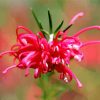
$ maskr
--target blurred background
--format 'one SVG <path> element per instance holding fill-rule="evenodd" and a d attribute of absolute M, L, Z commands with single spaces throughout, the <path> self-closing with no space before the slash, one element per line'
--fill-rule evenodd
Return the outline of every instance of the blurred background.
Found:
<path fill-rule="evenodd" d="M 64 24 L 62 28 L 62 29 L 66 27 L 71 18 L 76 14 L 81 11 L 85 13 L 84 17 L 78 20 L 72 28 L 70 29 L 69 34 L 71 35 L 83 28 L 86 27 L 94 25 L 100 25 L 100 11 L 99 13 L 100 7 L 100 0 L 0 0 L 0 52 L 2 52 L 10 49 L 10 46 L 16 43 L 16 36 L 15 29 L 16 31 L 16 26 L 21 25 L 22 25 L 30 29 L 35 33 L 39 31 L 39 30 L 35 21 L 33 17 L 32 16 L 30 8 L 32 7 L 34 11 L 38 17 L 42 22 L 43 25 L 46 30 L 48 30 L 48 18 L 47 13 L 48 7 L 51 11 L 53 20 L 54 29 L 64 18 Z M 77 61 L 72 61 L 70 65 L 70 67 L 77 76 L 79 79 L 83 84 L 83 88 L 79 89 L 76 85 L 74 81 L 72 81 L 69 85 L 64 83 L 59 83 L 58 76 L 54 76 L 52 80 L 55 80 L 55 84 L 60 84 L 56 87 L 55 87 L 54 91 L 58 91 L 60 87 L 61 90 L 60 93 L 62 95 L 57 98 L 52 97 L 52 99 L 50 100 L 100 100 L 100 46 L 98 43 L 97 45 L 93 45 L 85 47 L 82 50 L 84 54 L 84 60 L 80 63 L 75 62 Z M 24 71 L 19 69 L 15 69 L 10 71 L 5 75 L 1 74 L 4 69 L 12 64 L 12 60 L 13 59 L 8 56 L 6 56 L 1 59 L 0 60 L 0 100 L 42 100 L 38 97 L 42 95 L 42 91 L 37 84 L 37 80 L 34 80 L 33 75 L 33 71 L 29 70 L 31 71 L 31 75 L 26 78 L 25 76 L 24 78 Z M 95 30 L 84 33 L 79 37 L 84 41 L 96 40 L 100 40 L 100 31 L 96 30 Z M 48 85 L 50 82 L 45 83 Z M 51 88 L 53 88 L 52 85 Z"/>

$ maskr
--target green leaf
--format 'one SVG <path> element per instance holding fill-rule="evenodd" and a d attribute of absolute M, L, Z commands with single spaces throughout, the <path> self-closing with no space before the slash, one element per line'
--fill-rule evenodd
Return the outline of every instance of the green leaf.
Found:
<path fill-rule="evenodd" d="M 72 25 L 72 24 L 68 26 L 62 31 L 64 32 L 68 30 Z"/>
<path fill-rule="evenodd" d="M 48 14 L 49 22 L 49 26 L 50 34 L 52 34 L 53 30 L 52 23 L 52 19 L 51 14 L 48 8 Z"/>
<path fill-rule="evenodd" d="M 49 34 L 46 30 L 42 29 L 41 31 L 47 40 L 48 38 L 49 40 Z"/>
<path fill-rule="evenodd" d="M 41 32 L 44 34 L 49 36 L 49 34 L 46 30 L 42 29 Z"/>
<path fill-rule="evenodd" d="M 55 35 L 57 32 L 62 26 L 64 22 L 63 20 L 58 26 L 54 32 Z"/>
<path fill-rule="evenodd" d="M 47 74 L 48 78 L 49 77 L 53 75 L 54 73 L 55 72 L 50 72 L 48 73 Z"/>
<path fill-rule="evenodd" d="M 33 10 L 34 9 L 30 9 L 32 10 L 32 14 L 36 21 L 38 26 L 40 29 L 41 31 L 43 28 L 41 22 L 39 21 L 36 15 Z"/>

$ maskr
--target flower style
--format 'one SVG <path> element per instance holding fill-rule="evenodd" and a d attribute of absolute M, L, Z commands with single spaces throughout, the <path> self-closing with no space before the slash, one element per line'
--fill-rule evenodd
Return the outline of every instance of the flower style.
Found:
<path fill-rule="evenodd" d="M 83 29 L 79 31 L 72 36 L 68 36 L 68 30 L 75 22 L 78 18 L 84 15 L 83 11 L 74 16 L 70 22 L 69 21 L 69 26 L 64 30 L 63 31 L 59 30 L 61 27 L 63 23 L 63 20 L 62 22 L 55 31 L 56 32 L 52 32 L 52 22 L 50 12 L 48 11 L 49 20 L 50 30 L 50 34 L 43 30 L 43 28 L 41 24 L 36 17 L 34 13 L 33 14 L 40 28 L 41 32 L 39 32 L 36 34 L 35 34 L 31 31 L 23 26 L 18 26 L 16 30 L 17 39 L 17 43 L 11 47 L 11 49 L 12 50 L 1 53 L 0 56 L 2 56 L 6 54 L 11 54 L 9 55 L 14 56 L 14 60 L 13 65 L 4 70 L 3 73 L 7 73 L 7 71 L 13 68 L 17 67 L 21 69 L 25 69 L 25 76 L 29 75 L 29 69 L 32 68 L 34 69 L 34 78 L 37 78 L 41 76 L 41 74 L 45 74 L 51 72 L 55 70 L 60 73 L 60 79 L 66 81 L 64 82 L 69 82 L 73 79 L 75 79 L 77 83 L 78 87 L 82 87 L 82 85 L 81 83 L 76 76 L 71 70 L 69 67 L 69 66 L 71 59 L 74 59 L 80 62 L 83 58 L 83 53 L 81 52 L 81 48 L 85 46 L 93 44 L 100 43 L 100 41 L 92 41 L 84 43 L 79 39 L 79 35 L 89 30 L 94 29 L 100 30 L 100 26 L 91 26 Z M 19 29 L 22 29 L 26 31 L 26 33 L 20 33 L 19 35 Z M 16 65 L 16 61 L 17 59 L 17 63 Z"/>

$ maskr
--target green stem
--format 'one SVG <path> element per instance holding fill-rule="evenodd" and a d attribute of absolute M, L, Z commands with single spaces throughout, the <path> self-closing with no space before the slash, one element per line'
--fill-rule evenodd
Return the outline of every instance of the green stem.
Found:
<path fill-rule="evenodd" d="M 51 81 L 49 81 L 50 77 L 55 73 L 53 72 L 49 72 L 51 73 L 47 73 L 46 75 L 43 75 L 39 78 L 38 83 L 39 86 L 42 90 L 42 100 L 51 100 L 51 96 L 50 93 L 51 95 L 50 86 L 52 86 L 51 83 Z"/>
<path fill-rule="evenodd" d="M 46 92 L 47 89 L 46 88 L 45 79 L 43 79 L 42 76 L 39 80 L 39 81 L 41 85 L 40 88 L 41 86 L 42 92 L 42 100 L 47 100 L 48 96 L 47 95 L 47 90 Z"/>

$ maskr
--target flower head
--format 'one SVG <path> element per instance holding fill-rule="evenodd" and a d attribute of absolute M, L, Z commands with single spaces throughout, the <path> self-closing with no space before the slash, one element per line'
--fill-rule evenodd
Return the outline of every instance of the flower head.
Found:
<path fill-rule="evenodd" d="M 52 21 L 50 11 L 48 11 L 49 20 L 50 32 L 51 33 L 46 32 L 43 28 L 41 24 L 38 20 L 36 16 L 33 11 L 33 16 L 34 16 L 39 26 L 41 32 L 39 32 L 36 34 L 33 33 L 33 32 L 26 28 L 22 26 L 18 26 L 16 30 L 17 39 L 17 43 L 11 47 L 11 49 L 12 50 L 1 53 L 0 56 L 2 56 L 7 53 L 14 57 L 14 64 L 3 71 L 3 73 L 6 73 L 9 69 L 17 67 L 21 69 L 25 69 L 25 75 L 26 77 L 29 73 L 29 69 L 32 68 L 34 69 L 34 78 L 37 78 L 41 76 L 41 74 L 45 74 L 56 70 L 59 74 L 60 72 L 60 79 L 64 80 L 65 82 L 69 82 L 73 79 L 75 79 L 79 87 L 83 87 L 81 83 L 76 76 L 71 70 L 69 66 L 71 59 L 74 59 L 80 62 L 83 58 L 83 54 L 81 50 L 84 46 L 91 45 L 91 44 L 100 43 L 100 41 L 92 41 L 84 43 L 79 39 L 79 35 L 87 31 L 92 29 L 96 29 L 100 30 L 100 26 L 93 26 L 85 28 L 76 33 L 72 36 L 68 36 L 68 30 L 75 22 L 78 18 L 84 15 L 85 14 L 81 12 L 74 16 L 70 22 L 68 27 L 62 31 L 61 30 L 59 31 L 63 23 L 63 20 L 61 23 L 53 33 L 52 26 Z M 26 31 L 26 33 L 20 33 L 19 35 L 19 29 L 22 29 Z M 18 63 L 16 64 L 15 60 L 18 60 Z"/>

